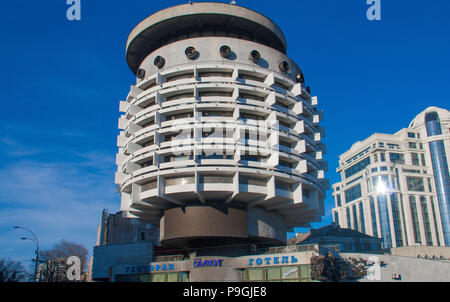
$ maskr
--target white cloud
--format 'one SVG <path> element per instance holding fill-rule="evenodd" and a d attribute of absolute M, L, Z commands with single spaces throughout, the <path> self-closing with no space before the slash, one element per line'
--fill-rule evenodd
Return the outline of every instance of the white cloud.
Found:
<path fill-rule="evenodd" d="M 49 248 L 55 243 L 62 239 L 83 243 L 90 251 L 95 243 L 97 227 L 100 220 L 102 208 L 109 208 L 111 212 L 119 210 L 120 198 L 115 189 L 113 163 L 110 156 L 96 152 L 84 154 L 78 161 L 58 163 L 48 163 L 36 161 L 24 161 L 14 164 L 5 166 L 0 169 L 0 242 L 0 257 L 21 258 L 33 257 L 33 250 L 30 246 L 31 242 L 25 243 L 20 241 L 20 237 L 26 235 L 26 231 L 18 230 L 12 230 L 15 225 L 23 226 L 31 229 L 38 235 L 42 248 Z"/>

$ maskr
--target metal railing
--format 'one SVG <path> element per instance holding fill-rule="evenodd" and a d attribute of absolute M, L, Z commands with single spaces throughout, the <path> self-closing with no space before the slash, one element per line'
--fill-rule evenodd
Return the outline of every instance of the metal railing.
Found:
<path fill-rule="evenodd" d="M 256 178 L 246 177 L 241 177 L 240 182 L 240 184 L 247 185 L 264 186 L 268 185 L 267 184 L 267 180 L 265 179 Z"/>
<path fill-rule="evenodd" d="M 315 244 L 306 244 L 304 245 L 294 245 L 286 246 L 272 247 L 265 253 L 268 254 L 276 254 L 280 253 L 297 252 L 312 252 L 317 249 L 317 245 Z"/>
<path fill-rule="evenodd" d="M 195 184 L 195 177 L 193 176 L 188 176 L 190 177 L 185 177 L 167 178 L 165 180 L 165 185 L 167 186 L 182 185 L 191 184 Z"/>
<path fill-rule="evenodd" d="M 148 183 L 142 185 L 141 188 L 141 192 L 147 191 L 149 190 L 156 189 L 157 187 L 157 181 L 155 180 L 156 181 L 152 181 Z"/>
<path fill-rule="evenodd" d="M 233 177 L 221 176 L 200 176 L 200 181 L 203 183 L 233 183 Z"/>

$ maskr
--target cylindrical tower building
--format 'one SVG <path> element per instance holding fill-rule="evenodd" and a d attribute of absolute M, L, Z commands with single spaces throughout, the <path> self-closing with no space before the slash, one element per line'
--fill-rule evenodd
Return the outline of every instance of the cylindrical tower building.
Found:
<path fill-rule="evenodd" d="M 137 78 L 125 101 L 120 101 L 120 111 L 125 113 L 119 118 L 119 127 L 116 182 L 121 192 L 121 209 L 129 215 L 160 226 L 160 240 L 165 246 L 188 248 L 239 243 L 264 243 L 278 246 L 286 241 L 286 232 L 297 226 L 308 226 L 310 222 L 319 221 L 324 211 L 323 202 L 328 183 L 324 176 L 327 166 L 323 158 L 325 147 L 321 142 L 324 133 L 319 124 L 323 114 L 317 110 L 317 97 L 311 97 L 301 69 L 286 54 L 286 40 L 278 26 L 265 16 L 243 7 L 220 3 L 192 3 L 173 7 L 157 12 L 140 23 L 129 36 L 126 51 L 128 65 Z"/>

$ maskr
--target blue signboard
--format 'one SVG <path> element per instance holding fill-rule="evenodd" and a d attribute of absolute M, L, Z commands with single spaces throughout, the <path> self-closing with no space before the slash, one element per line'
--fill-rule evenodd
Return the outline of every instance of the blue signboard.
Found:
<path fill-rule="evenodd" d="M 172 271 L 174 270 L 174 265 L 173 263 L 169 263 L 167 264 L 160 264 L 140 265 L 131 265 L 125 266 L 125 273 L 127 274 L 140 273 L 157 272 Z"/>
<path fill-rule="evenodd" d="M 195 258 L 193 262 L 193 264 L 194 268 L 211 267 L 222 267 L 223 259 L 208 259 L 203 261 L 201 258 Z"/>
<path fill-rule="evenodd" d="M 297 263 L 298 259 L 294 256 L 280 256 L 282 257 L 276 256 L 278 257 L 269 257 L 259 258 L 261 257 L 255 258 L 249 258 L 249 266 L 251 266 L 258 265 L 256 266 L 265 265 L 286 264 L 290 264 Z"/>

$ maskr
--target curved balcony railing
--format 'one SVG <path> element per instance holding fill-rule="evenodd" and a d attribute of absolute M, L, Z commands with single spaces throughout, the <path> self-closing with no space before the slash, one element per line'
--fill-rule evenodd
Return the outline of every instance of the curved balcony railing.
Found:
<path fill-rule="evenodd" d="M 231 176 L 208 176 L 204 175 L 206 176 L 200 176 L 200 182 L 205 184 L 210 183 L 219 183 L 232 184 L 233 182 L 233 177 Z"/>
<path fill-rule="evenodd" d="M 195 184 L 195 177 L 193 176 L 189 176 L 185 177 L 181 177 L 167 178 L 165 180 L 165 186 L 185 185 L 190 184 Z"/>

